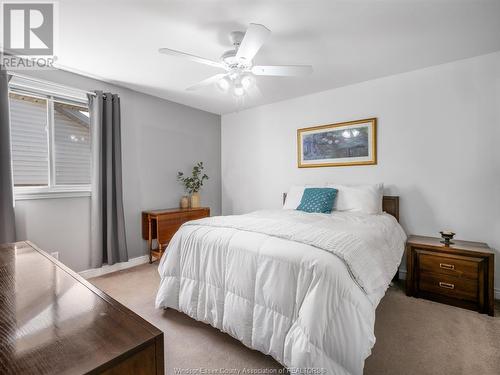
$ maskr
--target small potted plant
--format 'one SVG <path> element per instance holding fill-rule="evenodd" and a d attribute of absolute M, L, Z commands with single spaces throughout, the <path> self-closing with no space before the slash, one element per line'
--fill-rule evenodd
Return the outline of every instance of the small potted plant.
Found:
<path fill-rule="evenodd" d="M 191 208 L 196 208 L 200 206 L 200 201 L 199 192 L 205 179 L 206 181 L 209 177 L 205 174 L 203 172 L 204 169 L 203 162 L 198 162 L 193 168 L 191 176 L 185 176 L 184 173 L 179 171 L 177 176 L 177 180 L 182 183 L 184 187 L 186 192 L 190 195 L 190 204 Z M 183 204 L 181 200 L 181 208 Z"/>

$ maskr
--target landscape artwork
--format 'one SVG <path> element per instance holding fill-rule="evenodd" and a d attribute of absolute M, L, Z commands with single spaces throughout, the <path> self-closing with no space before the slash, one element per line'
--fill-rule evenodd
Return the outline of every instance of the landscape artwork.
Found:
<path fill-rule="evenodd" d="M 377 121 L 375 117 L 370 119 L 360 120 L 334 124 L 298 129 L 297 133 L 298 153 L 298 168 L 309 167 L 338 166 L 361 165 L 365 165 L 376 164 L 376 129 Z"/>

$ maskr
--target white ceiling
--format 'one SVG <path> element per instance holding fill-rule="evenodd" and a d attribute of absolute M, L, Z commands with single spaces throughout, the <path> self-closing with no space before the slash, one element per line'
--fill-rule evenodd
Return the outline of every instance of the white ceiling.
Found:
<path fill-rule="evenodd" d="M 255 63 L 263 65 L 282 64 L 312 64 L 315 72 L 310 76 L 298 78 L 258 77 L 257 81 L 262 93 L 260 98 L 246 99 L 243 108 L 269 103 L 310 93 L 500 50 L 500 1 L 429 0 L 425 1 L 399 0 L 390 1 L 360 0 L 345 1 L 319 0 L 286 1 L 188 0 L 173 1 L 73 0 L 60 0 L 59 5 L 59 49 L 57 53 L 61 66 L 147 93 L 208 111 L 221 114 L 240 109 L 234 97 L 221 93 L 214 87 L 188 93 L 185 88 L 211 75 L 218 73 L 218 69 L 158 53 L 158 47 L 166 47 L 217 60 L 224 51 L 230 49 L 228 33 L 234 30 L 244 30 L 250 22 L 263 24 L 272 31 L 272 35 L 256 57 Z"/>

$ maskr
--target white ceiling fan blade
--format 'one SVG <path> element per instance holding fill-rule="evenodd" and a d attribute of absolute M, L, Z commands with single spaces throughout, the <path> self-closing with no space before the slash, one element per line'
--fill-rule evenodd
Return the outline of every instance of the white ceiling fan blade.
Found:
<path fill-rule="evenodd" d="M 250 24 L 240 45 L 237 52 L 236 57 L 238 59 L 243 59 L 247 61 L 251 61 L 268 38 L 272 32 L 264 26 L 259 24 L 254 24 Z"/>
<path fill-rule="evenodd" d="M 224 74 L 218 74 L 210 77 L 197 83 L 194 85 L 187 88 L 185 90 L 192 91 L 214 84 L 224 77 L 226 74 L 222 73 Z"/>
<path fill-rule="evenodd" d="M 311 65 L 289 65 L 287 66 L 254 66 L 252 69 L 252 73 L 256 75 L 267 76 L 303 76 L 311 74 L 313 70 Z"/>
<path fill-rule="evenodd" d="M 223 64 L 219 62 L 207 59 L 197 56 L 179 51 L 166 48 L 160 48 L 158 51 L 163 54 L 165 54 L 178 57 L 183 57 L 188 59 L 192 61 L 200 63 L 219 68 L 224 68 Z"/>

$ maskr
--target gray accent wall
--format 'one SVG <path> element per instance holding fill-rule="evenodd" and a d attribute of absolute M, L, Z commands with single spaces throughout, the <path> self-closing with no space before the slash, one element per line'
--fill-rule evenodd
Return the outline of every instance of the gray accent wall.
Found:
<path fill-rule="evenodd" d="M 195 162 L 203 161 L 210 178 L 201 192 L 202 205 L 210 207 L 213 215 L 221 214 L 221 151 L 220 116 L 90 78 L 63 71 L 35 71 L 22 74 L 84 90 L 102 90 L 120 94 L 122 110 L 122 148 L 124 205 L 129 259 L 146 254 L 146 244 L 141 238 L 141 211 L 147 209 L 177 207 L 184 190 L 175 179 L 178 170 L 189 171 Z M 85 197 L 51 199 L 17 200 L 15 209 L 17 239 L 32 241 L 48 252 L 58 252 L 61 261 L 76 271 L 89 269 L 90 211 L 90 197 Z"/>

